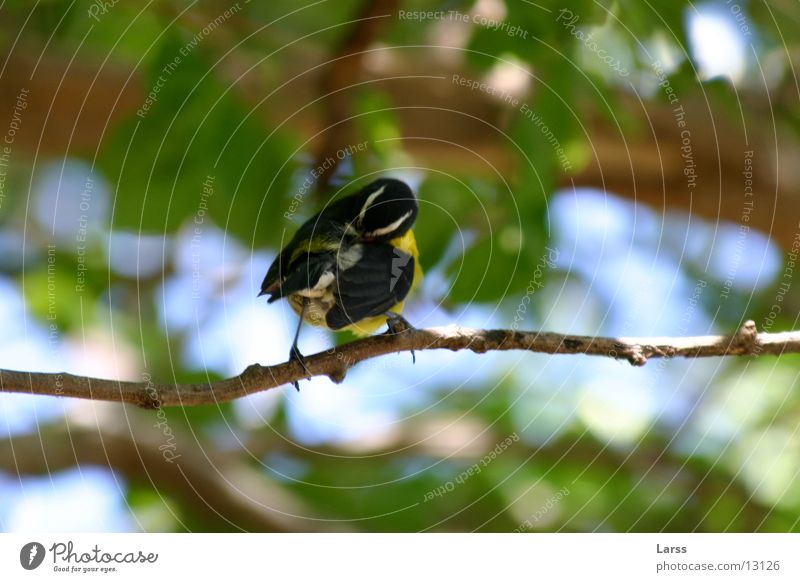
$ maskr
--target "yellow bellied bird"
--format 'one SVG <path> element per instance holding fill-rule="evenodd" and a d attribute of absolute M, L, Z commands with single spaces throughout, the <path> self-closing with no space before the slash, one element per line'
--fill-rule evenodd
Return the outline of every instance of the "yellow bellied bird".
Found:
<path fill-rule="evenodd" d="M 418 212 L 418 202 L 408 185 L 398 179 L 382 178 L 371 183 L 357 192 L 331 204 L 305 222 L 272 263 L 262 283 L 259 295 L 269 295 L 269 304 L 285 297 L 299 317 L 289 359 L 304 362 L 297 346 L 302 321 L 331 330 L 349 330 L 358 335 L 369 335 L 386 322 L 391 331 L 411 327 L 401 316 L 406 296 L 422 279 L 417 247 L 412 228 Z"/>

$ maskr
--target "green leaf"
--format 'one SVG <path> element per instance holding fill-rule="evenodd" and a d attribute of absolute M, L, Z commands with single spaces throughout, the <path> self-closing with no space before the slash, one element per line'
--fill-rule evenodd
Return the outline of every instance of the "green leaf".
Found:
<path fill-rule="evenodd" d="M 188 51 L 186 41 L 171 34 L 163 45 L 148 76 L 150 100 L 145 102 L 134 117 L 121 125 L 103 149 L 99 162 L 109 179 L 117 182 L 113 226 L 156 233 L 172 232 L 189 219 L 201 224 L 207 215 L 244 242 L 275 243 L 280 233 L 274 226 L 284 206 L 288 207 L 287 193 L 290 175 L 297 165 L 290 159 L 292 148 L 290 142 L 282 133 L 270 131 L 237 100 L 235 87 L 225 88 L 202 57 L 201 47 Z"/>

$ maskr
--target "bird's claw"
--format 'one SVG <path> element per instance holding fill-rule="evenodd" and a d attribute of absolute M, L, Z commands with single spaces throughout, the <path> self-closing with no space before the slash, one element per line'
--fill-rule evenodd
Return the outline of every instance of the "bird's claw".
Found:
<path fill-rule="evenodd" d="M 305 362 L 305 356 L 301 354 L 296 346 L 293 346 L 290 350 L 289 358 L 289 362 L 299 362 L 303 369 L 306 374 L 310 374 Z M 300 392 L 299 384 L 299 380 L 295 380 L 291 383 L 297 391 Z"/>
<path fill-rule="evenodd" d="M 387 312 L 387 333 L 393 335 L 397 335 L 401 333 L 415 329 L 411 323 L 401 315 L 391 312 Z M 412 363 L 416 364 L 416 358 L 415 351 L 411 349 Z"/>
<path fill-rule="evenodd" d="M 388 332 L 395 335 L 399 334 L 403 332 L 415 329 L 413 325 L 411 324 L 401 315 L 390 312 L 387 316 L 387 320 Z"/>

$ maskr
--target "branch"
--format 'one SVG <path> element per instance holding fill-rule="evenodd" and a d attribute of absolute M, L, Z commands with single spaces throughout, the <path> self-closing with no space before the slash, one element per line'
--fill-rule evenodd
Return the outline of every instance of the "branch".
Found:
<path fill-rule="evenodd" d="M 492 351 L 522 350 L 552 354 L 583 354 L 624 359 L 636 366 L 642 366 L 651 358 L 780 355 L 787 353 L 800 353 L 800 331 L 777 333 L 757 333 L 755 322 L 749 321 L 733 336 L 706 336 L 675 338 L 607 338 L 543 332 L 525 332 L 509 330 L 481 330 L 451 326 L 443 328 L 408 329 L 396 334 L 387 333 L 362 339 L 305 358 L 305 366 L 295 361 L 265 367 L 258 364 L 251 365 L 239 376 L 208 384 L 160 384 L 99 379 L 74 375 L 0 370 L 0 392 L 17 392 L 129 403 L 152 409 L 168 406 L 185 406 L 220 403 L 314 376 L 327 376 L 335 383 L 341 383 L 350 367 L 362 361 L 394 352 L 446 349 L 453 351 L 468 350 L 477 353 Z"/>

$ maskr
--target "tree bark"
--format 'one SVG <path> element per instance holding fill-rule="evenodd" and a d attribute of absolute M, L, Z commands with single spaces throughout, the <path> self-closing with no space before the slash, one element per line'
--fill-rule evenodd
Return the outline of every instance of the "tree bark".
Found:
<path fill-rule="evenodd" d="M 623 338 L 610 338 L 508 330 L 480 330 L 455 326 L 425 329 L 406 329 L 398 333 L 387 333 L 355 341 L 305 358 L 304 364 L 294 361 L 270 366 L 252 365 L 236 377 L 206 384 L 163 384 L 109 380 L 65 374 L 0 370 L 0 392 L 16 392 L 44 395 L 67 396 L 87 399 L 129 403 L 150 409 L 158 409 L 164 406 L 191 406 L 224 402 L 314 376 L 328 376 L 333 382 L 342 383 L 349 368 L 361 361 L 394 352 L 431 350 L 435 349 L 468 350 L 478 353 L 493 351 L 521 350 L 553 354 L 582 354 L 624 359 L 636 366 L 642 366 L 651 358 L 780 355 L 786 353 L 800 353 L 800 331 L 780 333 L 758 333 L 754 322 L 748 321 L 738 332 L 730 336 Z"/>

